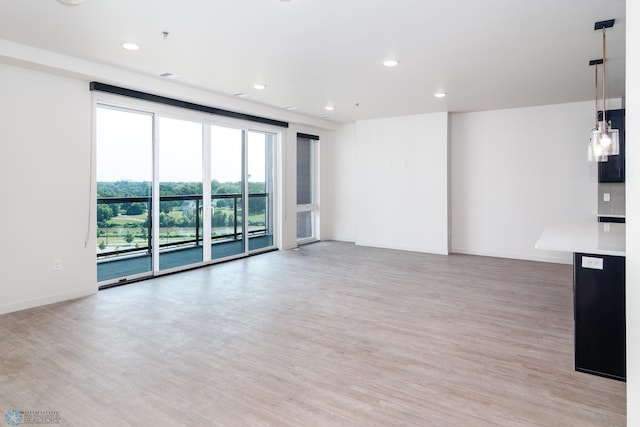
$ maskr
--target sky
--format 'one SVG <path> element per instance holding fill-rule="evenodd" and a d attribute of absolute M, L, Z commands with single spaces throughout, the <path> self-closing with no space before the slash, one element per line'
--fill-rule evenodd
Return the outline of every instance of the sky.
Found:
<path fill-rule="evenodd" d="M 152 181 L 153 116 L 149 114 L 98 107 L 96 116 L 97 136 L 97 182 L 110 182 L 122 180 L 133 181 Z M 201 123 L 170 118 L 160 117 L 158 127 L 159 170 L 160 182 L 202 182 L 202 153 L 203 127 Z M 223 182 L 237 182 L 241 180 L 242 130 L 211 125 L 211 178 Z M 251 181 L 264 182 L 265 168 L 265 136 L 262 132 L 250 132 L 248 134 L 248 171 Z"/>

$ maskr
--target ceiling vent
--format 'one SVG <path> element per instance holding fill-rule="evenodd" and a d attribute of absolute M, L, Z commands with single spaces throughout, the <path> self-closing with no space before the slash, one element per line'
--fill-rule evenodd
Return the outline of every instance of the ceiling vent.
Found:
<path fill-rule="evenodd" d="M 169 79 L 175 79 L 179 77 L 178 75 L 169 72 L 165 72 L 160 74 L 158 74 L 162 77 Z"/>

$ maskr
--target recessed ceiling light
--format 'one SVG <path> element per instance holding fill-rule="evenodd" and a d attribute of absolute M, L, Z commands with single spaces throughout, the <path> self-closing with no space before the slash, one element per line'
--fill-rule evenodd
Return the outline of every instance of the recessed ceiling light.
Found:
<path fill-rule="evenodd" d="M 385 60 L 383 63 L 384 66 L 389 68 L 397 66 L 399 62 L 396 60 Z"/>
<path fill-rule="evenodd" d="M 140 49 L 140 47 L 137 43 L 131 42 L 123 42 L 121 45 L 121 47 L 127 50 L 132 51 L 136 51 Z"/>
<path fill-rule="evenodd" d="M 446 97 L 447 93 L 445 92 L 438 92 L 434 93 L 434 95 L 436 98 L 442 98 Z"/>
<path fill-rule="evenodd" d="M 58 2 L 65 5 L 74 6 L 81 4 L 84 0 L 58 0 Z"/>
<path fill-rule="evenodd" d="M 264 90 L 266 87 L 267 86 L 261 83 L 255 83 L 253 87 L 258 90 Z"/>
<path fill-rule="evenodd" d="M 294 106 L 284 106 L 283 109 L 290 110 L 294 110 L 298 107 Z"/>
<path fill-rule="evenodd" d="M 334 107 L 329 105 L 330 106 L 326 106 L 325 109 L 325 110 L 329 111 L 333 111 L 334 109 Z"/>
<path fill-rule="evenodd" d="M 241 98 L 247 97 L 250 96 L 246 93 L 242 92 L 235 92 L 231 94 L 233 96 Z"/>

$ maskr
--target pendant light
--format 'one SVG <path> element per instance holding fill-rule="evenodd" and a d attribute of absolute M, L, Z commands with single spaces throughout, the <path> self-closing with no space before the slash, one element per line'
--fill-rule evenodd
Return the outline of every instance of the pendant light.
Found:
<path fill-rule="evenodd" d="M 590 140 L 588 147 L 588 161 L 603 162 L 608 161 L 608 157 L 604 153 L 604 149 L 600 144 L 600 140 L 599 136 L 602 129 L 598 110 L 599 106 L 599 102 L 598 98 L 599 94 L 598 79 L 598 65 L 603 64 L 603 59 L 590 60 L 590 65 L 595 66 L 595 126 L 592 130 Z"/>
<path fill-rule="evenodd" d="M 595 22 L 594 30 L 602 30 L 602 37 L 603 55 L 602 59 L 590 61 L 590 65 L 595 65 L 595 102 L 596 110 L 595 114 L 596 126 L 591 132 L 588 154 L 590 161 L 603 162 L 607 161 L 609 156 L 619 154 L 619 131 L 616 129 L 611 129 L 611 124 L 606 118 L 606 28 L 613 27 L 615 20 Z M 598 110 L 598 96 L 599 92 L 598 81 L 598 72 L 600 63 L 602 66 L 602 109 L 601 118 Z"/>

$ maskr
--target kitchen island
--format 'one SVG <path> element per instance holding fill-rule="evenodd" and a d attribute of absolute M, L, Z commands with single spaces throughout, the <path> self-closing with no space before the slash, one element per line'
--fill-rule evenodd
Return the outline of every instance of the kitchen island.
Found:
<path fill-rule="evenodd" d="M 548 224 L 543 231 L 535 246 L 538 249 L 550 250 L 576 253 L 577 252 L 588 253 L 602 255 L 625 256 L 625 223 L 602 223 L 594 221 L 585 221 L 583 222 L 563 222 Z"/>
<path fill-rule="evenodd" d="M 573 252 L 574 290 L 575 360 L 575 370 L 624 381 L 626 377 L 625 264 L 625 224 L 615 223 L 602 223 L 594 222 L 570 222 L 549 224 L 544 230 L 535 246 L 538 249 Z"/>

